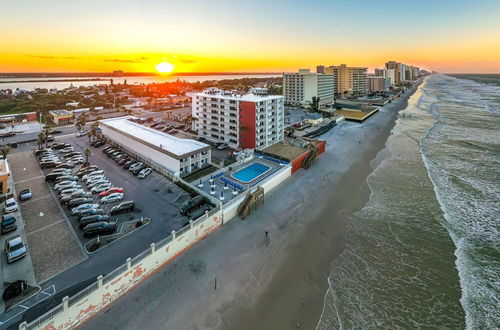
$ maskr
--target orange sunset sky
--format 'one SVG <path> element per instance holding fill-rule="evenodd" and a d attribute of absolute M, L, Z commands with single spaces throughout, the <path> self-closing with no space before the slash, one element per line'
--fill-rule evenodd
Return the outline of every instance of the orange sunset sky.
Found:
<path fill-rule="evenodd" d="M 107 1 L 65 2 L 48 0 L 44 1 L 13 1 L 3 4 L 0 14 L 0 72 L 109 72 L 115 70 L 130 72 L 154 72 L 157 64 L 164 61 L 174 64 L 174 72 L 270 72 L 293 71 L 300 67 L 312 68 L 318 64 L 329 65 L 344 63 L 355 66 L 380 67 L 388 60 L 395 60 L 441 72 L 482 73 L 500 73 L 500 1 L 422 1 L 409 3 L 389 0 L 374 1 L 260 1 L 246 2 L 219 0 L 210 1 L 164 1 L 156 0 L 134 1 Z"/>

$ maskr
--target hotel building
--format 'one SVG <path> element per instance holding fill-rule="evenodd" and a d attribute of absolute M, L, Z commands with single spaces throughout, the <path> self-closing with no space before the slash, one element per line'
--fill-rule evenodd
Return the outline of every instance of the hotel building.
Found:
<path fill-rule="evenodd" d="M 330 74 L 313 73 L 308 69 L 301 69 L 296 73 L 284 73 L 283 82 L 283 87 L 284 99 L 286 103 L 299 106 L 304 106 L 312 103 L 312 97 L 319 97 L 319 103 L 321 107 L 332 105 L 334 102 L 335 91 L 336 87 L 334 75 Z"/>
<path fill-rule="evenodd" d="M 368 88 L 370 92 L 378 92 L 385 91 L 389 90 L 391 84 L 389 78 L 381 77 L 368 77 Z"/>
<path fill-rule="evenodd" d="M 326 74 L 333 74 L 336 78 L 336 94 L 341 95 L 358 96 L 365 95 L 368 89 L 367 72 L 367 67 L 347 67 L 346 64 L 342 64 L 339 66 L 332 66 L 325 68 Z"/>
<path fill-rule="evenodd" d="M 193 129 L 197 132 L 199 137 L 212 142 L 228 144 L 231 148 L 238 149 L 263 149 L 284 139 L 284 105 L 283 96 L 277 95 L 268 95 L 266 88 L 252 88 L 249 94 L 241 95 L 233 91 L 225 91 L 215 88 L 210 88 L 198 93 L 192 94 L 192 103 Z"/>

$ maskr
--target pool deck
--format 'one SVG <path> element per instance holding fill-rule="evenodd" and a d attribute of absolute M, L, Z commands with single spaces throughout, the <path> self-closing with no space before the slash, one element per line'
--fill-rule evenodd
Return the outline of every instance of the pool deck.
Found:
<path fill-rule="evenodd" d="M 253 159 L 247 162 L 228 166 L 226 171 L 208 175 L 191 183 L 192 184 L 197 186 L 197 188 L 202 190 L 220 200 L 222 195 L 224 204 L 239 196 L 250 188 L 256 185 L 267 178 L 271 176 L 282 168 L 282 165 L 274 161 L 259 157 L 257 154 Z M 260 163 L 270 167 L 266 172 L 249 182 L 242 182 L 231 175 L 249 166 L 254 163 Z"/>

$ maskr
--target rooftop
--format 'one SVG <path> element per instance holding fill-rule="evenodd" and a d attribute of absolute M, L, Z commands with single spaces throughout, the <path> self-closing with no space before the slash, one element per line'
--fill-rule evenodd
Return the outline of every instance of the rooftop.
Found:
<path fill-rule="evenodd" d="M 71 115 L 73 113 L 67 110 L 61 109 L 63 110 L 51 110 L 50 113 L 55 114 L 53 115 L 60 116 Z"/>
<path fill-rule="evenodd" d="M 128 119 L 137 119 L 133 116 L 127 116 L 123 117 L 100 120 L 100 123 L 113 129 L 119 131 L 123 134 L 130 136 L 136 140 L 142 141 L 155 147 L 163 150 L 168 153 L 180 158 L 188 154 L 199 152 L 203 149 L 207 150 L 211 148 L 209 145 L 192 139 L 183 139 L 170 135 L 131 121 Z"/>
<path fill-rule="evenodd" d="M 246 94 L 239 94 L 235 91 L 227 91 L 216 88 L 208 88 L 202 92 L 194 93 L 192 94 L 197 96 L 212 97 L 216 97 L 220 99 L 235 100 L 257 102 L 268 100 L 283 98 L 283 95 L 260 95 L 252 93 Z M 255 90 L 254 93 L 260 93 L 260 90 Z"/>

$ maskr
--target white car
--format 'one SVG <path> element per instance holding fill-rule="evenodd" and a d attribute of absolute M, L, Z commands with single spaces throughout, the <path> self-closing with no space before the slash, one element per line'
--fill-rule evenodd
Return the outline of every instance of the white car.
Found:
<path fill-rule="evenodd" d="M 146 168 L 142 170 L 141 170 L 139 174 L 138 173 L 138 178 L 143 179 L 147 177 L 152 171 L 152 169 L 150 168 Z"/>
<path fill-rule="evenodd" d="M 94 193 L 99 193 L 108 189 L 112 187 L 112 185 L 110 184 L 102 184 L 104 185 L 100 185 L 96 187 L 92 188 L 91 192 Z"/>
<path fill-rule="evenodd" d="M 81 187 L 78 183 L 74 182 L 69 184 L 59 186 L 54 188 L 57 191 L 59 191 L 67 189 L 74 188 L 80 189 Z"/>
<path fill-rule="evenodd" d="M 102 180 L 106 180 L 106 176 L 102 175 L 96 175 L 98 176 L 94 176 L 83 180 L 85 183 L 90 184 L 97 181 Z"/>
<path fill-rule="evenodd" d="M 114 203 L 122 200 L 124 196 L 124 194 L 122 193 L 113 193 L 109 195 L 101 198 L 101 202 L 104 203 Z"/>
<path fill-rule="evenodd" d="M 82 178 L 85 180 L 91 177 L 99 175 L 103 175 L 104 173 L 104 171 L 102 170 L 95 170 L 90 173 L 83 176 Z"/>
<path fill-rule="evenodd" d="M 93 204 L 87 203 L 89 204 L 82 204 L 76 207 L 71 210 L 72 214 L 73 215 L 77 215 L 81 213 L 82 211 L 90 209 L 95 209 L 99 208 L 99 204 Z"/>
<path fill-rule="evenodd" d="M 81 131 L 77 133 L 76 136 L 77 137 L 81 137 L 87 135 L 87 131 Z"/>
<path fill-rule="evenodd" d="M 4 204 L 4 212 L 7 213 L 5 214 L 14 212 L 18 210 L 18 206 L 17 203 L 14 198 L 10 198 L 6 200 Z"/>
<path fill-rule="evenodd" d="M 106 179 L 103 179 L 93 182 L 88 185 L 89 189 L 91 189 L 98 186 L 106 184 L 112 184 Z"/>
<path fill-rule="evenodd" d="M 72 147 L 68 147 L 63 149 L 62 148 L 61 153 L 65 154 L 68 153 L 75 151 L 74 150 L 74 148 Z"/>
<path fill-rule="evenodd" d="M 83 192 L 84 190 L 83 189 L 75 188 L 70 188 L 62 190 L 59 192 L 60 196 L 73 193 L 74 192 L 81 191 Z"/>
<path fill-rule="evenodd" d="M 54 188 L 56 189 L 61 186 L 63 186 L 69 184 L 76 183 L 76 180 L 70 179 L 72 180 L 65 179 L 67 180 L 61 181 L 55 184 Z"/>

